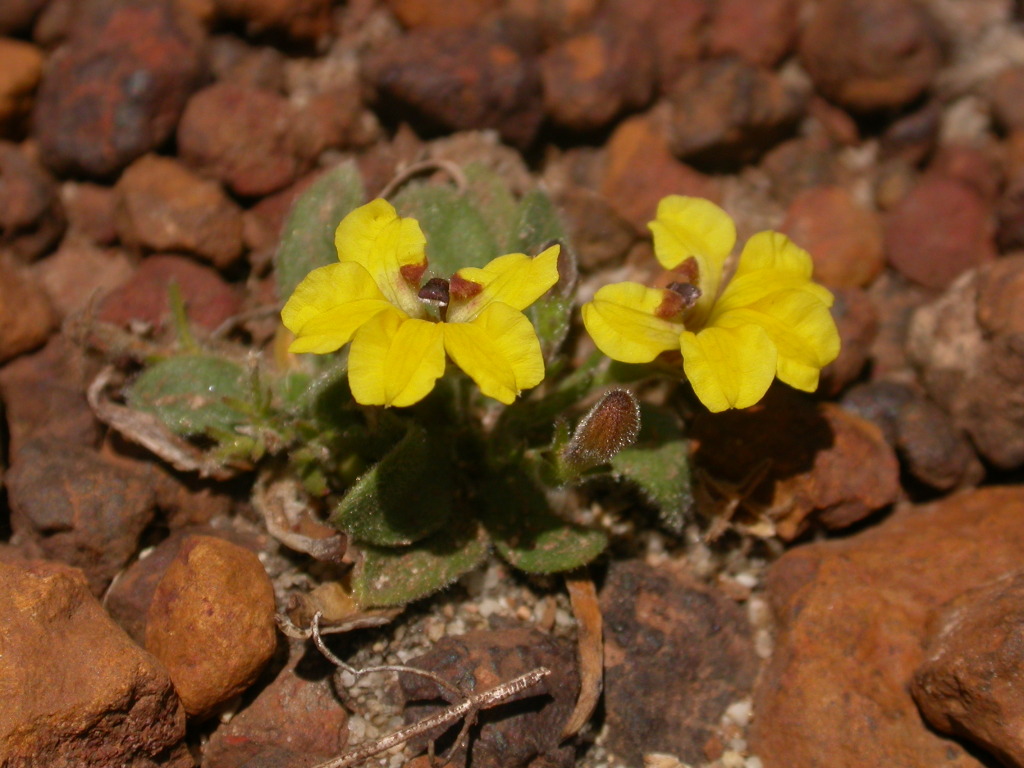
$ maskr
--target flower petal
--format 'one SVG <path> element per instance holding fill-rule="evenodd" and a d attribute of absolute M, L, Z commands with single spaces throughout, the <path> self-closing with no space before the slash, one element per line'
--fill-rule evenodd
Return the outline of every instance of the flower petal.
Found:
<path fill-rule="evenodd" d="M 746 243 L 742 251 L 733 280 L 746 273 L 768 268 L 778 273 L 810 280 L 813 270 L 813 260 L 809 253 L 795 244 L 784 234 L 773 231 L 763 231 L 752 236 Z"/>
<path fill-rule="evenodd" d="M 656 313 L 665 301 L 667 291 L 649 288 L 636 282 L 624 282 L 604 286 L 598 290 L 593 299 L 582 307 L 582 315 L 585 327 L 599 349 L 614 360 L 629 363 L 649 363 L 661 352 L 678 349 L 679 335 L 684 329 L 683 324 L 659 317 Z"/>
<path fill-rule="evenodd" d="M 673 195 L 662 199 L 658 206 L 656 220 L 648 224 L 653 235 L 655 256 L 666 269 L 673 269 L 692 256 L 696 258 L 699 274 L 699 284 L 702 294 L 695 307 L 694 315 L 701 318 L 707 315 L 717 295 L 725 262 L 734 247 L 736 239 L 735 224 L 724 210 L 706 199 Z"/>
<path fill-rule="evenodd" d="M 399 311 L 393 310 L 380 313 L 358 330 L 353 338 L 348 365 L 350 386 L 354 399 L 361 404 L 403 407 L 411 405 L 423 399 L 433 388 L 437 379 L 444 373 L 445 365 L 443 334 L 440 324 L 407 317 Z"/>
<path fill-rule="evenodd" d="M 486 306 L 492 302 L 504 303 L 517 310 L 524 310 L 547 292 L 558 280 L 558 258 L 560 251 L 560 245 L 553 245 L 534 258 L 521 253 L 516 253 L 499 256 L 481 268 L 464 268 L 457 271 L 453 280 L 451 300 L 447 317 L 449 322 L 469 322 Z M 472 294 L 465 296 L 459 296 L 459 280 L 480 286 L 479 293 L 475 287 L 470 288 Z"/>
<path fill-rule="evenodd" d="M 470 323 L 444 323 L 444 346 L 452 360 L 475 381 L 483 394 L 510 405 L 522 390 L 537 386 L 544 378 L 544 365 L 539 342 L 534 328 L 523 313 L 507 304 L 493 303 L 486 306 Z"/>
<path fill-rule="evenodd" d="M 417 297 L 420 278 L 427 265 L 425 253 L 425 238 L 417 221 L 412 218 L 400 218 L 392 205 L 383 199 L 377 199 L 352 211 L 341 221 L 335 233 L 335 243 L 341 263 L 353 262 L 361 265 L 367 270 L 388 300 L 414 317 L 422 312 L 422 306 Z"/>
<path fill-rule="evenodd" d="M 356 330 L 378 313 L 391 307 L 368 272 L 356 263 L 337 263 L 315 269 L 300 282 L 282 310 L 281 315 L 284 325 L 297 337 L 289 348 L 290 352 L 323 354 L 335 351 L 349 341 Z"/>
<path fill-rule="evenodd" d="M 827 305 L 814 293 L 804 290 L 783 290 L 767 296 L 746 307 L 733 309 L 717 317 L 715 327 L 733 329 L 754 324 L 764 329 L 778 351 L 777 374 L 780 380 L 802 391 L 814 391 L 817 387 L 820 370 L 838 356 L 840 344 L 838 330 Z"/>
<path fill-rule="evenodd" d="M 746 408 L 756 403 L 762 398 L 775 376 L 777 364 L 776 350 L 766 331 L 755 324 L 731 328 L 706 328 L 698 333 L 684 332 L 680 338 L 684 371 L 698 398 L 711 412 L 718 412 L 731 408 Z"/>

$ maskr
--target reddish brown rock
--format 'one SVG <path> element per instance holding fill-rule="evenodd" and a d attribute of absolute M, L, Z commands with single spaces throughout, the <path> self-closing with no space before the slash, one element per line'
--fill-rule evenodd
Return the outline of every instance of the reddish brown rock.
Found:
<path fill-rule="evenodd" d="M 791 390 L 776 386 L 757 406 L 740 411 L 698 415 L 692 423 L 691 436 L 698 442 L 694 458 L 697 466 L 710 475 L 713 487 L 738 488 L 761 477 L 741 500 L 743 522 L 759 530 L 771 530 L 786 541 L 796 538 L 814 521 L 830 529 L 842 529 L 895 502 L 900 492 L 898 460 L 878 427 L 830 403 L 816 404 Z M 723 512 L 713 507 L 705 512 L 714 522 Z"/>
<path fill-rule="evenodd" d="M 797 195 L 790 205 L 780 229 L 811 254 L 814 262 L 814 278 L 829 287 L 842 288 L 859 288 L 867 286 L 878 276 L 885 266 L 882 225 L 876 213 L 858 204 L 847 189 L 836 186 L 826 186 L 809 189 Z"/>
<path fill-rule="evenodd" d="M 713 56 L 735 55 L 753 65 L 773 67 L 790 53 L 795 45 L 798 31 L 800 4 L 799 0 L 719 0 L 715 7 L 708 35 L 708 52 Z"/>
<path fill-rule="evenodd" d="M 996 756 L 1006 766 L 1024 764 L 1024 702 L 1019 683 L 1024 653 L 1024 575 L 1019 571 L 964 593 L 942 608 L 932 622 L 933 628 L 925 648 L 925 659 L 914 674 L 911 691 L 926 720 L 935 729 L 973 743 Z"/>
<path fill-rule="evenodd" d="M 1005 190 L 996 207 L 997 224 L 996 239 L 999 250 L 1005 252 L 1024 249 L 1024 173 L 1018 171 L 1010 179 Z"/>
<path fill-rule="evenodd" d="M 0 398 L 3 402 L 9 442 L 7 456 L 12 463 L 19 463 L 22 448 L 33 437 L 48 436 L 67 446 L 94 447 L 100 436 L 99 426 L 85 398 L 85 392 L 91 371 L 83 352 L 63 335 L 53 337 L 43 349 L 33 354 L 24 356 L 0 368 Z"/>
<path fill-rule="evenodd" d="M 133 163 L 122 175 L 116 186 L 117 205 L 115 222 L 122 242 L 127 246 L 152 251 L 184 252 L 208 261 L 218 268 L 225 268 L 242 254 L 242 216 L 240 208 L 227 197 L 216 182 L 204 180 L 173 159 L 147 155 Z"/>
<path fill-rule="evenodd" d="M 1020 96 L 1024 93 L 1024 66 L 1017 65 L 1005 68 L 990 81 L 990 94 L 993 116 L 999 125 L 1005 130 L 1010 131 L 1024 129 L 1024 105 Z"/>
<path fill-rule="evenodd" d="M 654 52 L 645 42 L 646 38 L 640 27 L 618 26 L 605 22 L 588 31 L 580 33 L 547 50 L 542 57 L 540 66 L 546 112 L 555 123 L 570 130 L 583 132 L 602 128 L 623 112 L 635 110 L 645 105 L 652 97 L 656 72 Z"/>
<path fill-rule="evenodd" d="M 1018 488 L 993 488 L 957 495 L 928 506 L 903 508 L 882 524 L 849 539 L 816 543 L 791 550 L 770 568 L 766 591 L 778 623 L 777 646 L 755 689 L 754 708 L 756 713 L 749 745 L 767 767 L 825 765 L 844 768 L 895 764 L 907 768 L 980 768 L 981 764 L 957 743 L 933 733 L 923 723 L 908 689 L 912 674 L 926 658 L 922 648 L 929 612 L 969 589 L 1020 569 L 1019 553 L 1024 545 L 1024 493 Z"/>
<path fill-rule="evenodd" d="M 677 194 L 705 197 L 715 201 L 719 201 L 720 191 L 715 180 L 676 160 L 670 151 L 665 134 L 653 119 L 646 117 L 627 119 L 617 127 L 607 146 L 607 165 L 600 186 L 601 192 L 620 216 L 631 224 L 640 233 L 647 233 L 646 224 L 654 218 L 658 202 L 666 195 Z"/>
<path fill-rule="evenodd" d="M 174 531 L 165 539 L 121 572 L 104 597 L 104 606 L 114 620 L 141 646 L 145 646 L 147 618 L 158 585 L 190 536 L 210 536 L 220 538 L 246 548 L 256 551 L 260 542 L 236 533 L 231 529 L 218 530 L 207 526 L 194 526 Z M 156 488 L 166 487 L 165 479 L 161 478 Z M 158 503 L 163 504 L 164 498 L 158 497 Z"/>
<path fill-rule="evenodd" d="M 326 150 L 369 145 L 381 135 L 376 118 L 364 108 L 361 87 L 357 82 L 304 96 L 297 107 L 297 122 L 295 134 L 295 142 L 299 156 L 315 158 Z"/>
<path fill-rule="evenodd" d="M 118 236 L 114 221 L 116 198 L 113 188 L 85 182 L 66 182 L 61 188 L 61 197 L 68 221 L 68 237 L 83 240 L 99 246 L 109 246 L 116 242 Z"/>
<path fill-rule="evenodd" d="M 843 407 L 874 423 L 881 428 L 888 443 L 896 449 L 905 473 L 929 488 L 945 491 L 977 485 L 983 479 L 985 472 L 967 436 L 954 425 L 949 415 L 919 391 L 908 385 L 893 381 L 877 381 L 854 387 L 842 400 Z"/>
<path fill-rule="evenodd" d="M 49 336 L 54 327 L 56 319 L 45 292 L 25 269 L 0 253 L 0 363 L 42 345 Z"/>
<path fill-rule="evenodd" d="M 577 250 L 580 270 L 593 271 L 604 265 L 620 262 L 636 239 L 634 227 L 619 216 L 604 197 L 585 187 L 571 187 L 558 196 L 559 209 L 566 219 L 572 242 Z"/>
<path fill-rule="evenodd" d="M 914 100 L 928 89 L 942 62 L 941 38 L 937 24 L 924 5 L 913 0 L 827 0 L 819 4 L 813 17 L 802 33 L 799 45 L 800 60 L 821 94 L 847 108 L 860 112 L 897 109 Z"/>
<path fill-rule="evenodd" d="M 168 255 L 154 255 L 146 258 L 129 281 L 110 293 L 100 305 L 98 315 L 100 320 L 120 325 L 135 321 L 147 323 L 159 328 L 165 327 L 170 318 L 168 291 L 172 282 L 176 284 L 186 305 L 187 315 L 190 321 L 211 331 L 239 311 L 240 299 L 235 290 L 221 279 L 217 272 L 183 257 Z"/>
<path fill-rule="evenodd" d="M 320 176 L 321 171 L 314 171 L 287 188 L 264 198 L 243 213 L 243 237 L 245 245 L 250 252 L 249 259 L 256 267 L 262 267 L 261 272 L 270 264 L 276 251 L 284 223 L 297 198 Z"/>
<path fill-rule="evenodd" d="M 101 595 L 114 577 L 136 552 L 140 535 L 152 519 L 154 512 L 151 478 L 145 468 L 109 462 L 90 449 L 69 445 L 52 434 L 33 438 L 22 445 L 6 477 L 11 511 L 11 524 L 17 538 L 34 540 L 46 557 L 82 568 L 95 595 Z"/>
<path fill-rule="evenodd" d="M 146 648 L 166 666 L 187 714 L 201 719 L 253 684 L 273 653 L 276 645 L 275 604 L 273 588 L 257 556 L 248 550 L 220 539 L 206 536 L 193 536 L 186 539 L 156 588 L 146 619 Z"/>
<path fill-rule="evenodd" d="M 0 141 L 0 243 L 21 260 L 30 261 L 48 252 L 64 232 L 66 221 L 55 180 L 16 145 Z"/>
<path fill-rule="evenodd" d="M 834 142 L 826 136 L 820 134 L 787 140 L 766 152 L 761 162 L 761 168 L 770 178 L 773 195 L 784 204 L 788 204 L 800 193 L 810 189 L 841 184 L 843 173 Z"/>
<path fill-rule="evenodd" d="M 243 196 L 263 196 L 279 190 L 294 181 L 308 161 L 297 156 L 294 131 L 295 116 L 293 108 L 285 98 L 270 91 L 226 83 L 218 83 L 201 90 L 190 99 L 182 116 L 177 135 L 179 151 L 183 160 L 203 173 L 219 180 L 237 194 Z"/>
<path fill-rule="evenodd" d="M 574 748 L 561 744 L 561 733 L 574 707 L 579 689 L 579 676 L 573 646 L 535 629 L 509 628 L 498 631 L 480 631 L 442 638 L 429 652 L 408 662 L 410 666 L 428 670 L 466 691 L 484 691 L 544 665 L 552 672 L 536 686 L 509 700 L 522 702 L 521 706 L 503 707 L 484 717 L 472 744 L 472 764 L 478 768 L 525 768 L 530 765 L 544 765 L 553 768 L 568 768 L 574 764 Z M 425 677 L 404 673 L 399 676 L 400 692 L 408 721 L 418 720 L 437 711 L 437 706 L 428 702 L 451 698 L 451 694 L 440 690 L 437 684 Z M 456 756 L 449 758 L 455 765 L 465 764 L 465 751 L 460 749 Z"/>
<path fill-rule="evenodd" d="M 890 213 L 885 226 L 885 245 L 889 263 L 903 275 L 925 287 L 939 289 L 947 287 L 959 274 L 995 258 L 994 227 L 992 213 L 982 197 L 970 187 L 958 181 L 939 175 L 927 174 Z"/>
<path fill-rule="evenodd" d="M 286 81 L 286 57 L 276 48 L 268 46 L 252 46 L 242 39 L 231 35 L 217 35 L 211 38 L 209 45 L 210 71 L 216 81 L 228 81 L 238 85 L 267 90 L 280 93 L 285 91 Z"/>
<path fill-rule="evenodd" d="M 997 197 L 1004 183 L 1000 159 L 996 158 L 994 152 L 986 151 L 964 144 L 946 144 L 939 148 L 928 167 L 928 173 L 937 175 L 962 183 L 981 197 L 987 204 L 991 204 Z"/>
<path fill-rule="evenodd" d="M 17 136 L 24 132 L 24 119 L 30 113 L 34 93 L 42 74 L 43 57 L 41 51 L 33 45 L 13 39 L 0 38 L 0 136 Z"/>
<path fill-rule="evenodd" d="M 62 319 L 86 309 L 129 280 L 134 272 L 135 265 L 126 253 L 119 249 L 104 249 L 96 247 L 79 239 L 69 238 L 62 245 L 57 252 L 40 262 L 35 269 L 57 315 Z"/>
<path fill-rule="evenodd" d="M 202 33 L 195 19 L 179 8 L 175 0 L 132 0 L 121 3 L 89 3 L 76 15 L 69 42 L 51 57 L 38 94 L 33 120 L 43 162 L 56 172 L 101 177 L 114 175 L 134 159 L 157 147 L 171 136 L 188 96 L 203 74 Z"/>
<path fill-rule="evenodd" d="M 640 29 L 647 35 L 647 44 L 654 50 L 659 87 L 662 92 L 666 91 L 679 76 L 703 55 L 705 44 L 705 29 L 710 22 L 713 4 L 710 0 L 674 0 L 668 3 L 657 0 L 608 0 L 602 5 L 603 17 L 614 26 Z"/>
<path fill-rule="evenodd" d="M 331 680 L 334 669 L 318 655 L 305 653 L 306 644 L 292 644 L 290 661 L 265 688 L 244 709 L 215 731 L 205 746 L 203 757 L 205 768 L 234 768 L 257 756 L 265 756 L 269 750 L 281 749 L 306 759 L 305 765 L 322 762 L 337 756 L 345 749 L 348 738 L 348 714 L 335 692 Z"/>
<path fill-rule="evenodd" d="M 254 36 L 267 31 L 280 31 L 299 41 L 315 41 L 327 35 L 332 29 L 332 0 L 215 0 L 217 9 L 222 16 L 245 22 L 249 35 Z"/>
<path fill-rule="evenodd" d="M 1024 385 L 1024 267 L 1024 256 L 1018 255 L 1001 259 L 963 276 L 935 301 L 920 308 L 913 315 L 907 338 L 908 355 L 920 371 L 921 379 L 930 396 L 951 415 L 954 424 L 968 434 L 981 455 L 996 466 L 1009 469 L 1024 464 L 1024 403 L 1018 395 Z"/>
<path fill-rule="evenodd" d="M 48 0 L 5 0 L 0 9 L 0 34 L 8 34 L 26 31 L 46 4 Z"/>
<path fill-rule="evenodd" d="M 770 70 L 750 65 L 737 58 L 723 58 L 698 63 L 687 69 L 672 85 L 667 97 L 671 108 L 670 142 L 673 153 L 678 157 L 699 163 L 734 166 L 749 162 L 792 133 L 803 112 L 805 97 L 786 84 Z"/>
<path fill-rule="evenodd" d="M 831 310 L 839 331 L 841 342 L 839 357 L 823 369 L 818 391 L 827 396 L 835 396 L 860 376 L 869 360 L 872 347 L 878 332 L 878 314 L 872 301 L 864 291 L 854 288 L 845 288 L 834 291 L 835 301 Z"/>
<path fill-rule="evenodd" d="M 702 763 L 707 759 L 705 749 L 717 734 L 719 722 L 728 705 L 748 694 L 757 669 L 750 627 L 741 609 L 724 595 L 708 588 L 682 567 L 665 563 L 655 567 L 634 561 L 612 563 L 602 591 L 601 602 L 605 625 L 605 704 L 609 748 L 628 764 L 641 765 L 645 754 L 656 752 L 670 753 L 687 762 Z"/>
<path fill-rule="evenodd" d="M 500 7 L 500 0 L 387 0 L 386 6 L 406 28 L 462 28 L 475 26 Z"/>
<path fill-rule="evenodd" d="M 935 150 L 938 143 L 944 112 L 942 104 L 934 100 L 917 110 L 894 120 L 888 125 L 880 138 L 879 145 L 880 157 L 885 160 L 897 160 L 909 167 L 916 167 L 923 163 Z"/>
<path fill-rule="evenodd" d="M 367 57 L 364 63 L 368 79 L 377 89 L 385 107 L 428 129 L 466 130 L 471 129 L 496 129 L 505 141 L 518 146 L 526 146 L 532 142 L 543 118 L 539 72 L 534 58 L 523 54 L 499 35 L 477 28 L 467 29 L 418 29 L 385 44 Z"/>
<path fill-rule="evenodd" d="M 0 753 L 10 765 L 81 766 L 85 768 L 101 768 L 114 765 L 142 768 L 156 764 L 182 766 L 189 764 L 182 742 L 185 735 L 185 716 L 165 670 L 153 658 L 133 643 L 109 618 L 90 592 L 80 571 L 57 564 L 35 561 L 14 565 L 0 562 L 0 623 L 4 628 L 4 664 L 0 665 L 0 695 L 6 703 L 0 710 Z"/>

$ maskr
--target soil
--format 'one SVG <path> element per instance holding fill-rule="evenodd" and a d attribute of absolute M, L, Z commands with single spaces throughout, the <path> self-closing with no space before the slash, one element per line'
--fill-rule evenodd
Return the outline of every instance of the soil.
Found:
<path fill-rule="evenodd" d="M 450 765 L 603 767 L 1024 766 L 1024 687 L 993 684 L 1017 669 L 1024 630 L 1019 553 L 1024 534 L 1024 16 L 1012 0 L 300 0 L 5 0 L 0 7 L 0 620 L 0 695 L 18 703 L 0 716 L 0 765 L 317 766 L 453 703 L 439 684 L 396 670 L 357 675 L 333 669 L 301 631 L 349 563 L 301 553 L 261 507 L 251 471 L 204 478 L 127 428 L 99 378 L 160 353 L 175 327 L 167 286 L 177 285 L 196 336 L 215 345 L 224 337 L 264 355 L 281 354 L 273 257 L 291 204 L 325 172 L 352 160 L 370 198 L 419 162 L 491 167 L 519 194 L 539 185 L 554 201 L 579 253 L 581 304 L 606 282 L 657 278 L 647 224 L 665 194 L 707 196 L 736 218 L 740 242 L 764 228 L 783 231 L 813 255 L 816 278 L 832 290 L 843 349 L 812 396 L 776 384 L 762 403 L 744 412 L 706 414 L 683 383 L 644 387 L 640 398 L 683 415 L 691 445 L 694 503 L 680 526 L 665 526 L 637 492 L 601 484 L 584 490 L 581 515 L 610 531 L 611 549 L 578 578 L 595 586 L 592 598 L 571 598 L 563 577 L 528 577 L 493 559 L 441 593 L 389 614 L 341 609 L 347 631 L 325 636 L 328 647 L 354 669 L 418 664 L 479 694 L 541 665 L 553 670 L 539 692 L 480 712 L 465 748 L 450 728 L 428 734 Z M 430 766 L 422 733 L 369 758 L 366 765 Z M 579 693 L 603 694 L 582 728 L 562 738 Z M 301 539 L 338 544 L 331 529 L 307 519 Z M 587 614 L 603 618 L 603 644 L 579 629 Z M 572 332 L 564 355 L 582 360 L 587 336 Z"/>

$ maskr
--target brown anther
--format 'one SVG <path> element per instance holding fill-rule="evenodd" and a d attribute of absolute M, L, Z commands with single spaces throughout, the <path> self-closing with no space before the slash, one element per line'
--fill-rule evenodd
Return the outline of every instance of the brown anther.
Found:
<path fill-rule="evenodd" d="M 439 306 L 446 306 L 449 302 L 449 281 L 442 278 L 430 278 L 423 286 L 417 294 L 420 299 L 430 302 Z"/>
<path fill-rule="evenodd" d="M 695 285 L 691 283 L 677 282 L 672 282 L 667 286 L 668 290 L 678 295 L 683 299 L 683 311 L 694 306 L 702 294 L 701 290 Z"/>

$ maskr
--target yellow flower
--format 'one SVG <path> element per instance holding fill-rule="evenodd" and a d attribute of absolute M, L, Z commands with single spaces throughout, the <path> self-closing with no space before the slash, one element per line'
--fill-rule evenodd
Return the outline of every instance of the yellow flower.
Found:
<path fill-rule="evenodd" d="M 296 337 L 289 352 L 332 353 L 351 341 L 348 369 L 350 386 L 355 400 L 364 405 L 409 406 L 426 397 L 445 370 L 447 355 L 475 381 L 484 394 L 509 405 L 520 392 L 542 382 L 544 365 L 536 332 L 522 311 L 542 296 L 558 279 L 557 262 L 559 247 L 553 245 L 534 259 L 520 253 L 498 257 L 482 268 L 461 268 L 449 281 L 436 278 L 420 284 L 427 267 L 424 237 L 416 219 L 399 217 L 391 204 L 379 198 L 349 213 L 340 224 L 334 236 L 340 262 L 313 270 L 297 287 L 282 310 L 282 322 Z"/>
<path fill-rule="evenodd" d="M 599 348 L 612 359 L 630 363 L 648 363 L 665 351 L 681 352 L 684 371 L 699 399 L 713 412 L 750 406 L 759 401 L 775 377 L 804 392 L 817 389 L 820 370 L 839 355 L 839 335 L 829 309 L 834 299 L 829 291 L 811 280 L 812 262 L 810 255 L 780 233 L 768 231 L 756 234 L 745 244 L 735 271 L 725 288 L 721 288 L 724 266 L 736 240 L 735 224 L 721 208 L 704 199 L 669 195 L 659 203 L 656 220 L 650 223 L 656 256 L 672 278 L 667 289 L 652 288 L 631 281 L 603 286 L 582 309 L 585 326 Z"/>

